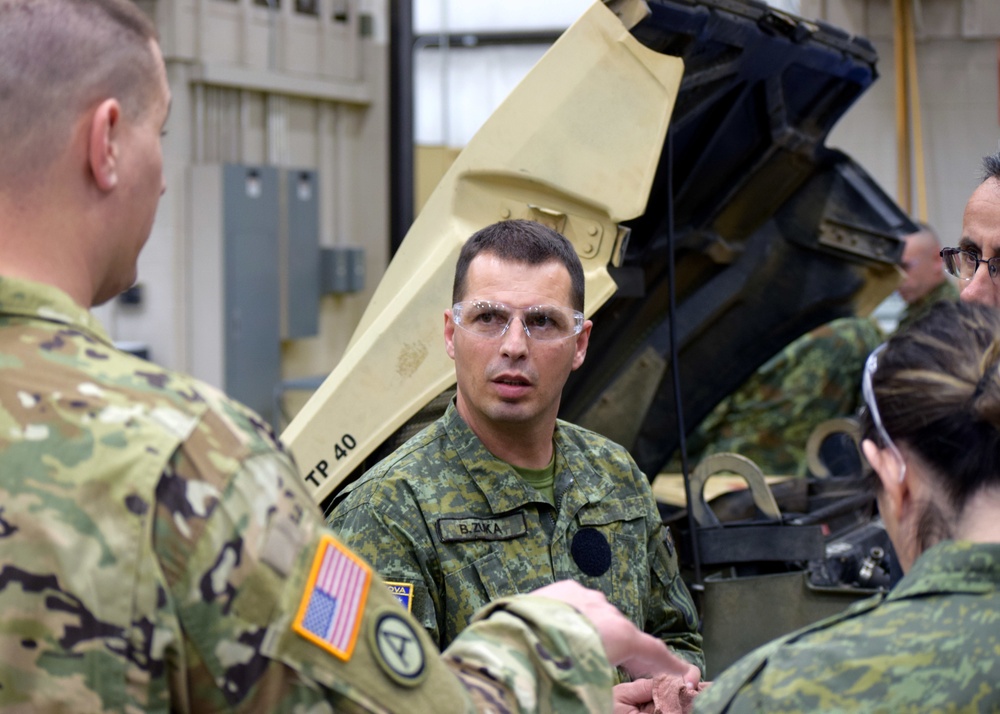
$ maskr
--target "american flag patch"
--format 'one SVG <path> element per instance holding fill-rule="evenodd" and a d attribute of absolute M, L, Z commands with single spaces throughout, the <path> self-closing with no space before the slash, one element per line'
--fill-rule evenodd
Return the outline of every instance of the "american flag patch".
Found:
<path fill-rule="evenodd" d="M 299 634 L 343 660 L 348 660 L 353 652 L 367 597 L 371 576 L 370 567 L 331 536 L 325 534 L 320 541 L 312 566 L 310 576 L 292 628 Z"/>

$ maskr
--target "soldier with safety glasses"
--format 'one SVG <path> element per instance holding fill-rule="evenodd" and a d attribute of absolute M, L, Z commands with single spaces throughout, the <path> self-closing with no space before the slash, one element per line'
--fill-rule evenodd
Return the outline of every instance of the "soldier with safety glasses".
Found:
<path fill-rule="evenodd" d="M 569 241 L 555 231 L 532 221 L 510 220 L 484 227 L 466 242 L 457 261 L 451 308 L 444 310 L 444 346 L 456 365 L 457 394 L 443 416 L 378 464 L 338 498 L 330 522 L 345 541 L 375 565 L 441 647 L 465 628 L 476 609 L 494 599 L 567 578 L 601 591 L 637 626 L 664 640 L 676 653 L 702 668 L 704 664 L 696 610 L 678 571 L 677 554 L 662 524 L 648 480 L 625 449 L 602 436 L 557 418 L 562 390 L 571 372 L 583 364 L 592 325 L 584 316 L 584 276 L 580 260 Z"/>

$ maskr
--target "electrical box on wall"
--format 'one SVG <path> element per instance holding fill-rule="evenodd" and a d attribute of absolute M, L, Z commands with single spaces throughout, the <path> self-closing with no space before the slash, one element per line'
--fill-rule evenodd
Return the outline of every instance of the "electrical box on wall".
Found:
<path fill-rule="evenodd" d="M 301 169 L 287 169 L 281 171 L 280 179 L 283 199 L 280 241 L 283 259 L 281 276 L 282 338 L 293 339 L 318 335 L 320 282 L 319 237 L 319 179 L 316 171 Z"/>
<path fill-rule="evenodd" d="M 321 248 L 319 244 L 319 176 L 316 170 L 228 164 L 195 166 L 191 170 L 191 284 L 189 359 L 190 371 L 272 420 L 275 392 L 281 381 L 281 341 L 318 335 L 320 301 L 323 294 L 357 292 L 365 286 L 365 251 L 358 247 Z"/>
<path fill-rule="evenodd" d="M 364 289 L 365 277 L 365 260 L 364 249 L 359 247 L 334 247 L 322 249 L 321 260 L 321 278 L 320 282 L 322 293 L 343 293 L 356 292 Z"/>
<path fill-rule="evenodd" d="M 279 171 L 273 167 L 229 164 L 191 167 L 191 314 L 190 362 L 192 374 L 216 386 L 270 420 L 275 386 L 280 380 L 280 315 L 279 244 L 280 222 Z"/>

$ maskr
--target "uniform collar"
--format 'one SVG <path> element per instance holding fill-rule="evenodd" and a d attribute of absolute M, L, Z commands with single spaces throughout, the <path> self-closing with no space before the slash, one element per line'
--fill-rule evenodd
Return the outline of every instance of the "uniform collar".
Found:
<path fill-rule="evenodd" d="M 444 415 L 445 429 L 464 466 L 473 477 L 494 513 L 504 513 L 519 509 L 530 503 L 538 503 L 537 492 L 526 484 L 511 466 L 489 452 L 459 414 L 452 399 Z M 572 515 L 586 504 L 598 502 L 615 489 L 611 479 L 594 470 L 583 453 L 566 435 L 566 422 L 557 421 L 554 437 L 554 447 L 557 453 L 555 479 L 557 487 L 567 471 L 573 485 L 568 488 L 560 510 Z"/>
<path fill-rule="evenodd" d="M 916 561 L 910 571 L 887 596 L 886 600 L 895 600 L 937 593 L 962 593 L 979 594 L 996 590 L 1000 581 L 1000 543 L 976 543 L 968 541 L 942 541 L 923 553 Z"/>
<path fill-rule="evenodd" d="M 63 291 L 53 286 L 17 278 L 0 276 L 0 314 L 8 316 L 19 316 L 59 324 L 83 332 L 113 348 L 112 342 L 94 315 L 78 304 Z"/>

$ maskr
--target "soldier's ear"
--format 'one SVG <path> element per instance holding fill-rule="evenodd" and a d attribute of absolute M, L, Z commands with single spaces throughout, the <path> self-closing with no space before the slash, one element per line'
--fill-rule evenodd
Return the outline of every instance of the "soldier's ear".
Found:
<path fill-rule="evenodd" d="M 91 174 L 101 191 L 111 191 L 118 183 L 121 122 L 121 108 L 117 99 L 106 99 L 100 103 L 92 113 L 88 133 L 88 161 Z"/>
<path fill-rule="evenodd" d="M 871 439 L 865 439 L 862 443 L 862 450 L 865 457 L 872 468 L 876 473 L 884 489 L 888 481 L 893 480 L 898 480 L 899 462 L 892 453 L 887 449 L 879 448 Z M 893 474 L 888 474 L 892 469 L 896 472 Z"/>
<path fill-rule="evenodd" d="M 585 359 L 589 342 L 589 338 L 593 324 L 590 320 L 586 320 L 581 331 L 576 338 L 575 352 L 572 364 L 572 370 L 578 369 L 583 363 Z"/>
<path fill-rule="evenodd" d="M 451 309 L 444 310 L 444 335 L 446 346 L 446 351 L 450 358 L 455 360 L 454 342 L 455 324 L 453 319 Z"/>
<path fill-rule="evenodd" d="M 902 503 L 908 487 L 905 479 L 900 479 L 902 465 L 896 455 L 891 450 L 880 448 L 870 438 L 862 441 L 862 450 L 866 458 L 878 477 L 881 484 L 881 496 L 897 516 L 901 512 Z"/>

